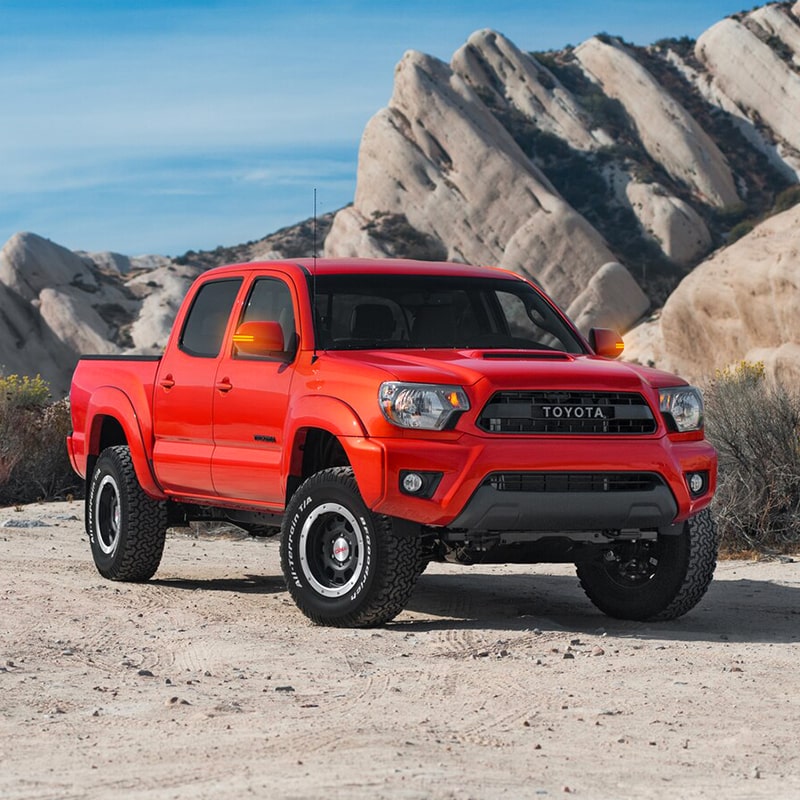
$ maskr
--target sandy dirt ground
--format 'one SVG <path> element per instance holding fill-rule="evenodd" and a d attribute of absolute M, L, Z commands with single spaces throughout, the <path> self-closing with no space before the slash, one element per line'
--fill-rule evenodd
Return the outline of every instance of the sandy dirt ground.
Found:
<path fill-rule="evenodd" d="M 533 798 L 572 795 L 589 798 L 800 798 L 800 562 L 720 562 L 712 588 L 701 605 L 683 619 L 667 624 L 624 623 L 604 617 L 584 598 L 570 566 L 459 567 L 435 564 L 421 577 L 407 610 L 380 630 L 338 630 L 313 627 L 296 609 L 283 588 L 276 541 L 171 531 L 157 577 L 147 584 L 112 584 L 96 574 L 82 526 L 82 504 L 75 502 L 0 509 L 0 799 L 15 798 Z"/>

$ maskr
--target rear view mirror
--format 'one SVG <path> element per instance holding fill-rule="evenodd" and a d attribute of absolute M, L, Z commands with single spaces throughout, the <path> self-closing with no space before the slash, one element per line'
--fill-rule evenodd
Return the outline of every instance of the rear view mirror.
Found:
<path fill-rule="evenodd" d="M 597 355 L 609 358 L 616 358 L 620 356 L 624 349 L 624 343 L 620 335 L 615 331 L 609 329 L 599 328 L 592 328 L 589 333 L 589 341 L 592 348 Z"/>
<path fill-rule="evenodd" d="M 272 321 L 249 321 L 241 324 L 234 334 L 233 341 L 239 354 L 266 357 L 284 353 L 285 345 L 283 331 L 279 323 Z"/>

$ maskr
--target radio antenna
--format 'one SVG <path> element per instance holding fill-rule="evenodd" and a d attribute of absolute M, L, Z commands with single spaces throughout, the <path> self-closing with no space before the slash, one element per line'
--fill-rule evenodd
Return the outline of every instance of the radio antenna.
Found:
<path fill-rule="evenodd" d="M 312 270 L 312 295 L 311 300 L 312 322 L 312 327 L 314 342 L 314 347 L 311 364 L 315 363 L 318 358 L 317 351 L 317 341 L 318 337 L 317 322 L 317 266 L 316 262 L 317 258 L 317 190 L 314 186 L 313 193 L 313 221 L 312 225 L 313 237 Z"/>
<path fill-rule="evenodd" d="M 317 252 L 317 190 L 315 186 L 313 190 L 313 258 L 316 262 Z"/>

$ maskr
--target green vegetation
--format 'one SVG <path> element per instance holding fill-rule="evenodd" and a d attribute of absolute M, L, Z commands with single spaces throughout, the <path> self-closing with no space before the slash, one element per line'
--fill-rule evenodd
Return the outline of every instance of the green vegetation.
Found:
<path fill-rule="evenodd" d="M 787 210 L 800 203 L 800 185 L 795 184 L 780 192 L 775 199 L 774 205 L 762 213 L 752 216 L 747 216 L 748 208 L 743 204 L 736 208 L 730 209 L 726 212 L 718 211 L 715 215 L 716 220 L 724 220 L 725 227 L 729 228 L 725 243 L 730 244 L 747 235 L 761 222 L 773 215 Z"/>
<path fill-rule="evenodd" d="M 707 435 L 719 452 L 719 481 L 715 509 L 723 549 L 731 554 L 749 551 L 772 553 L 795 551 L 800 543 L 800 395 L 795 391 L 766 379 L 763 363 L 741 362 L 737 367 L 719 372 L 706 392 L 707 414 Z"/>
<path fill-rule="evenodd" d="M 754 229 L 756 222 L 749 220 L 744 220 L 731 228 L 728 234 L 727 243 L 731 244 L 747 235 Z"/>
<path fill-rule="evenodd" d="M 773 208 L 773 213 L 780 213 L 789 209 L 800 203 L 800 185 L 793 185 L 783 191 L 777 196 L 775 204 Z"/>
<path fill-rule="evenodd" d="M 68 401 L 51 402 L 49 386 L 39 375 L 32 377 L 13 374 L 0 377 L 0 504 L 8 505 L 60 498 L 80 492 L 82 488 L 81 481 L 71 468 L 66 451 L 65 439 L 71 429 Z"/>
<path fill-rule="evenodd" d="M 652 47 L 658 51 L 671 50 L 675 52 L 685 61 L 695 64 L 696 62 L 694 54 L 694 49 L 696 44 L 696 40 L 687 36 L 682 37 L 664 38 L 657 41 Z"/>

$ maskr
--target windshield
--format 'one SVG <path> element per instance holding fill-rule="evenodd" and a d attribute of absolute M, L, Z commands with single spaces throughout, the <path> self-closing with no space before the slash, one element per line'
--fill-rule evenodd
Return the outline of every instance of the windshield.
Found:
<path fill-rule="evenodd" d="M 424 348 L 556 350 L 571 353 L 584 353 L 584 347 L 552 305 L 525 282 L 502 279 L 412 275 L 353 274 L 347 275 L 324 275 L 309 279 L 309 289 L 315 297 L 317 347 L 328 350 Z"/>

